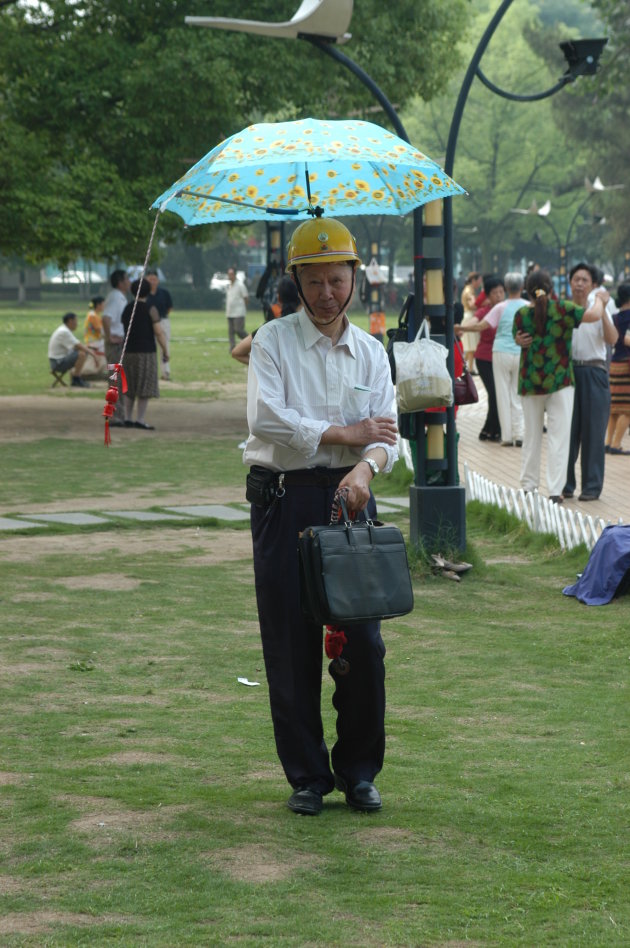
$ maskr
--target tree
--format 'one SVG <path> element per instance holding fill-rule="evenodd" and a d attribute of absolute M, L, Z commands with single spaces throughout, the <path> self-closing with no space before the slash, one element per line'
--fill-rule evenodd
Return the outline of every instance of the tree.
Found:
<path fill-rule="evenodd" d="M 630 178 L 628 174 L 628 155 L 630 151 L 630 129 L 627 118 L 630 107 L 630 92 L 627 81 L 627 64 L 630 51 L 630 23 L 626 0 L 593 0 L 592 6 L 603 22 L 603 30 L 600 35 L 608 36 L 608 44 L 602 56 L 600 69 L 594 77 L 579 81 L 563 101 L 554 104 L 554 115 L 574 147 L 579 147 L 585 155 L 584 167 L 592 180 L 598 174 L 606 185 L 624 183 L 625 189 L 602 194 L 597 197 L 597 213 L 605 217 L 606 225 L 601 231 L 605 247 L 617 275 L 623 266 L 624 252 L 630 251 Z"/>
<path fill-rule="evenodd" d="M 0 252 L 39 261 L 53 258 L 62 265 L 80 254 L 93 258 L 143 257 L 152 219 L 148 212 L 153 199 L 215 144 L 253 120 L 291 118 L 313 114 L 332 117 L 364 110 L 374 104 L 358 80 L 308 45 L 187 27 L 183 17 L 208 12 L 203 0 L 50 0 L 45 4 L 0 6 Z M 466 0 L 400 0 L 392 10 L 376 0 L 363 0 L 355 12 L 351 53 L 396 102 L 403 105 L 418 89 L 429 98 L 444 84 L 453 60 L 459 20 Z M 245 15 L 254 19 L 288 19 L 295 11 L 295 0 L 251 0 Z M 160 225 L 161 238 L 168 240 L 182 233 L 181 221 L 169 213 Z M 215 0 L 213 14 L 234 15 L 232 0 Z M 201 231 L 189 240 L 204 240 Z"/>
<path fill-rule="evenodd" d="M 576 207 L 586 194 L 575 190 L 583 184 L 584 174 L 580 150 L 566 147 L 566 137 L 555 121 L 551 98 L 531 103 L 512 102 L 487 90 L 477 78 L 473 83 L 463 115 L 456 152 L 454 178 L 468 190 L 470 196 L 454 200 L 455 246 L 464 269 L 503 270 L 525 257 L 542 255 L 542 262 L 554 270 L 559 264 L 559 249 Z M 538 4 L 521 2 L 510 8 L 490 43 L 481 62 L 482 71 L 500 88 L 520 94 L 536 93 L 553 86 L 566 67 L 556 39 L 545 46 L 527 43 L 528 36 L 544 36 L 538 17 Z M 456 72 L 446 93 L 426 104 L 417 99 L 403 114 L 415 144 L 435 156 L 444 156 L 454 106 L 464 73 Z M 494 10 L 494 4 L 477 1 L 463 54 L 468 63 Z M 552 212 L 546 223 L 539 218 L 514 214 L 511 209 L 529 207 L 535 199 L 539 207 L 549 198 L 552 202 Z"/>

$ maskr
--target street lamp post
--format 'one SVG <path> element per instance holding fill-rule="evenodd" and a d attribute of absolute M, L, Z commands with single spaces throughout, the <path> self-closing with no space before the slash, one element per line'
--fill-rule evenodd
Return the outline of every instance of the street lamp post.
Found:
<path fill-rule="evenodd" d="M 588 193 L 586 198 L 580 204 L 574 214 L 567 230 L 566 238 L 563 242 L 556 228 L 549 217 L 552 205 L 549 199 L 539 208 L 535 199 L 528 209 L 513 208 L 512 212 L 526 216 L 533 215 L 540 217 L 553 231 L 559 251 L 561 285 L 560 289 L 562 294 L 566 296 L 568 291 L 567 262 L 574 227 L 578 219 L 594 194 L 624 188 L 624 184 L 604 185 L 598 175 L 592 184 L 588 178 L 585 179 L 584 185 Z"/>
<path fill-rule="evenodd" d="M 458 137 L 464 109 L 473 81 L 476 76 L 495 94 L 508 99 L 521 102 L 537 101 L 553 94 L 582 75 L 594 74 L 597 70 L 598 60 L 607 40 L 577 40 L 560 44 L 567 63 L 567 72 L 553 87 L 543 92 L 529 95 L 518 95 L 501 89 L 485 77 L 480 68 L 480 63 L 490 41 L 513 0 L 503 0 L 484 32 L 473 54 L 462 83 L 453 114 L 449 131 L 444 169 L 447 174 L 452 177 Z M 454 264 L 452 198 L 444 198 L 444 258 L 445 270 L 444 281 L 446 312 L 446 341 L 451 354 L 453 347 L 453 311 L 454 307 L 453 290 Z M 452 428 L 447 427 L 447 455 L 449 459 L 448 483 L 453 485 L 456 474 L 451 465 L 456 456 L 456 436 L 453 424 Z"/>

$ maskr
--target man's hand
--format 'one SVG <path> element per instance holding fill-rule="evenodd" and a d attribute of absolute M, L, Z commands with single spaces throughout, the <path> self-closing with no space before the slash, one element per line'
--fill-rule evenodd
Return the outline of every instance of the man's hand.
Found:
<path fill-rule="evenodd" d="M 339 488 L 347 487 L 348 491 L 346 503 L 349 512 L 359 512 L 365 509 L 369 501 L 370 495 L 370 483 L 372 476 L 369 466 L 362 462 L 360 462 L 340 481 Z"/>
<path fill-rule="evenodd" d="M 529 334 L 520 330 L 515 334 L 515 342 L 523 348 L 527 348 L 531 345 L 533 341 L 533 337 Z"/>
<path fill-rule="evenodd" d="M 345 428 L 345 437 L 343 443 L 352 446 L 361 447 L 378 441 L 389 445 L 395 445 L 397 440 L 397 425 L 395 420 L 389 417 L 376 417 L 365 419 Z"/>

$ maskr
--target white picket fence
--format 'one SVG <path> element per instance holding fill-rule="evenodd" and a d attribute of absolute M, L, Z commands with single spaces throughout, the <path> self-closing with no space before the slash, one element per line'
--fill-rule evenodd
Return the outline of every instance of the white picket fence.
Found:
<path fill-rule="evenodd" d="M 583 542 L 590 551 L 608 523 L 601 518 L 594 518 L 560 504 L 555 504 L 536 491 L 526 493 L 521 489 L 508 488 L 497 484 L 470 469 L 465 463 L 464 472 L 467 501 L 476 500 L 495 505 L 523 520 L 532 531 L 556 535 L 563 549 L 571 549 Z"/>

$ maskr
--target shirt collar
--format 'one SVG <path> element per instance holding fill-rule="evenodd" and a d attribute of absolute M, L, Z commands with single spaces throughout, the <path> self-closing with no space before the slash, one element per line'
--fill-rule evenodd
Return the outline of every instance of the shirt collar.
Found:
<path fill-rule="evenodd" d="M 304 309 L 298 314 L 298 318 L 302 333 L 305 348 L 309 349 L 316 344 L 323 338 L 326 338 L 311 320 Z M 352 327 L 346 315 L 344 315 L 345 327 L 337 343 L 337 346 L 345 345 L 352 357 L 356 358 L 354 339 L 352 331 Z"/>

